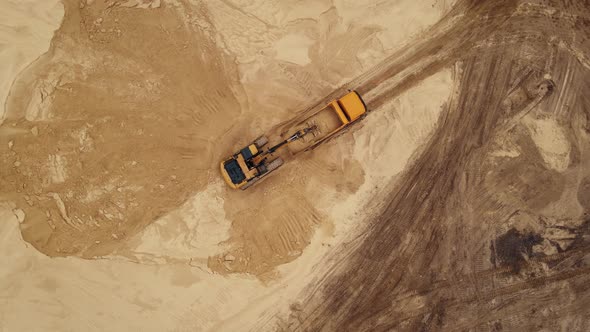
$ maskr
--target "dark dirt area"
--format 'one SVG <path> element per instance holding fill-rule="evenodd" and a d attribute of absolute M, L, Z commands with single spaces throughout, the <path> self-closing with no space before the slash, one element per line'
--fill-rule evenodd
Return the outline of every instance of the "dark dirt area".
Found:
<path fill-rule="evenodd" d="M 507 265 L 512 268 L 513 272 L 518 273 L 520 270 L 522 263 L 533 257 L 533 246 L 541 243 L 543 239 L 539 234 L 529 233 L 523 234 L 514 228 L 512 228 L 493 242 L 492 247 L 492 252 L 491 261 L 494 266 L 499 265 Z"/>

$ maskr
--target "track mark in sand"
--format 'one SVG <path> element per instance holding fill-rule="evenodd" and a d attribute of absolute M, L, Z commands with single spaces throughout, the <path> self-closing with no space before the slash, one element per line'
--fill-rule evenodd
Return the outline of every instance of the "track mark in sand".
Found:
<path fill-rule="evenodd" d="M 501 201 L 511 186 L 494 186 L 489 189 L 500 195 L 482 202 L 486 195 L 475 195 L 465 198 L 467 202 L 458 201 L 460 190 L 483 190 L 482 175 L 498 166 L 483 165 L 493 140 L 500 136 L 513 139 L 523 135 L 522 115 L 541 117 L 539 110 L 555 103 L 560 94 L 541 92 L 545 74 L 559 73 L 568 62 L 557 61 L 554 66 L 547 63 L 555 60 L 554 48 L 546 46 L 557 41 L 551 37 L 553 28 L 564 25 L 559 21 L 536 15 L 513 15 L 522 1 L 465 1 L 457 3 L 456 10 L 465 10 L 466 16 L 428 36 L 446 36 L 440 40 L 426 39 L 397 54 L 398 58 L 382 71 L 383 76 L 370 77 L 365 87 L 370 90 L 394 75 L 394 82 L 369 103 L 393 96 L 446 64 L 461 60 L 459 94 L 451 100 L 431 140 L 406 174 L 379 217 L 375 219 L 362 241 L 350 251 L 334 254 L 343 260 L 315 292 L 303 294 L 307 301 L 298 321 L 292 320 L 289 328 L 295 330 L 417 330 L 429 316 L 419 315 L 405 322 L 396 321 L 394 309 L 412 314 L 412 306 L 395 308 L 392 302 L 400 293 L 417 291 L 437 276 L 448 278 L 456 277 L 458 269 L 483 268 L 486 264 L 480 255 L 486 255 L 478 236 L 459 242 L 445 244 L 453 252 L 466 254 L 471 250 L 477 255 L 470 259 L 454 254 L 448 261 L 438 262 L 442 243 L 457 239 L 467 227 L 484 233 L 507 226 L 499 223 L 516 208 L 537 211 L 557 202 L 563 190 L 558 172 L 548 172 L 542 177 L 534 177 L 547 169 L 538 163 L 538 154 L 524 139 L 516 142 L 522 147 L 520 165 L 530 168 L 530 178 L 522 179 L 516 173 L 504 174 L 520 191 L 513 193 L 514 199 Z M 588 269 L 577 265 L 562 269 L 548 269 L 542 265 L 523 275 L 514 276 L 522 285 L 533 284 L 538 293 L 548 292 L 552 286 L 544 280 L 568 280 L 571 276 L 587 280 Z M 493 291 L 488 297 L 485 284 L 473 278 L 475 298 L 471 304 L 458 303 L 454 318 L 461 312 L 471 321 L 465 328 L 482 324 L 480 310 L 468 310 L 474 307 L 485 308 L 487 302 L 499 296 L 510 296 L 519 286 Z M 433 293 L 422 299 L 436 307 L 454 295 Z M 576 112 L 583 112 L 585 97 L 576 94 L 577 89 L 567 87 L 569 99 L 577 102 Z M 514 86 L 520 86 L 520 102 L 507 109 L 505 102 Z M 433 328 L 450 327 L 457 321 L 432 311 L 438 321 Z M 509 48 L 493 43 L 511 35 L 521 36 L 520 42 Z M 590 45 L 565 33 L 559 36 L 566 43 L 574 43 L 590 52 Z M 506 307 L 526 307 L 532 303 L 524 300 L 507 302 Z M 565 13 L 570 7 L 560 1 L 551 1 L 558 12 Z M 527 38 L 518 31 L 536 29 L 538 38 Z M 559 304 L 557 299 L 549 299 L 540 304 L 549 308 Z M 509 324 L 526 326 L 526 320 L 516 319 Z M 505 309 L 495 308 L 488 317 L 496 316 Z M 558 88 L 567 78 L 553 78 Z M 577 33 L 585 34 L 585 26 L 577 26 Z M 543 220 L 533 222 L 540 222 L 526 227 L 543 227 Z M 537 191 L 546 191 L 539 200 L 535 199 Z M 561 19 L 567 24 L 571 15 L 561 15 Z M 544 324 L 555 327 L 555 322 L 543 320 Z M 588 138 L 572 135 L 571 139 L 584 140 Z M 467 218 L 480 218 L 478 225 Z M 575 128 L 571 118 L 564 120 Z M 560 49 L 566 58 L 573 56 Z M 585 302 L 582 294 L 576 301 Z M 404 69 L 412 66 L 411 70 L 403 74 Z M 503 123 L 510 123 L 509 128 L 503 128 Z M 488 209 L 495 204 L 499 209 Z M 550 67 L 551 73 L 542 72 Z M 570 85 L 583 84 L 579 81 Z"/>
<path fill-rule="evenodd" d="M 504 321 L 509 320 L 507 316 L 514 316 L 525 315 L 531 309 L 530 305 L 519 305 L 517 310 L 512 309 L 518 302 L 514 298 L 523 297 L 537 297 L 538 293 L 550 295 L 561 289 L 568 289 L 568 283 L 579 284 L 587 282 L 590 272 L 588 265 L 576 269 L 555 273 L 540 277 L 533 275 L 527 280 L 516 279 L 511 275 L 500 269 L 496 271 L 487 271 L 483 274 L 465 276 L 464 281 L 434 286 L 427 290 L 421 290 L 397 295 L 399 306 L 387 312 L 392 318 L 389 324 L 382 328 L 409 325 L 415 329 L 422 324 L 436 309 L 438 303 L 444 303 L 446 316 L 437 323 L 437 329 L 454 328 L 468 329 L 475 326 L 482 325 L 489 321 L 498 320 Z M 412 311 L 406 311 L 401 307 L 402 303 L 418 303 Z M 477 314 L 472 316 L 464 307 L 477 305 Z M 539 267 L 532 263 L 525 272 L 532 272 Z M 431 297 L 440 299 L 431 303 L 423 301 Z M 548 299 L 534 302 L 538 306 L 542 306 Z M 584 303 L 584 297 L 576 297 L 575 301 Z M 452 318 L 456 316 L 462 317 L 462 319 Z M 527 320 L 519 323 L 526 324 Z"/>
<path fill-rule="evenodd" d="M 365 174 L 363 169 L 359 162 L 355 160 L 342 155 L 336 146 L 332 146 L 332 151 L 325 151 L 331 147 L 327 147 L 322 152 L 316 154 L 310 153 L 309 156 L 301 156 L 300 161 L 297 168 L 301 167 L 304 174 L 308 174 L 312 173 L 316 175 L 313 179 L 299 179 L 303 182 L 309 182 L 309 186 L 314 186 L 318 194 L 325 194 L 324 190 L 340 192 L 344 194 L 354 194 L 364 182 Z"/>
<path fill-rule="evenodd" d="M 513 13 L 509 10 L 517 5 L 510 0 L 480 2 L 469 0 L 459 2 L 438 22 L 426 31 L 415 43 L 408 45 L 390 56 L 362 74 L 332 92 L 302 112 L 296 117 L 278 126 L 274 130 L 278 133 L 283 132 L 304 118 L 309 116 L 322 108 L 329 102 L 342 96 L 350 89 L 356 90 L 362 95 L 370 110 L 377 109 L 389 101 L 420 82 L 444 68 L 453 64 L 456 59 L 475 53 L 470 49 L 475 47 L 477 43 L 487 38 L 503 24 Z M 490 12 L 496 13 L 490 16 Z"/>
<path fill-rule="evenodd" d="M 21 130 L 0 139 L 14 141 L 13 154 L 2 154 L 0 186 L 26 211 L 27 219 L 21 228 L 24 238 L 40 251 L 51 256 L 75 255 L 91 258 L 113 252 L 127 239 L 161 216 L 181 206 L 187 198 L 202 189 L 207 183 L 207 173 L 221 156 L 211 148 L 232 124 L 224 119 L 237 117 L 241 110 L 231 85 L 238 84 L 235 63 L 220 51 L 208 34 L 185 22 L 187 16 L 207 22 L 206 12 L 187 13 L 165 5 L 152 9 L 129 9 L 116 6 L 110 8 L 102 0 L 80 8 L 79 1 L 65 1 L 66 13 L 62 26 L 55 35 L 50 51 L 43 60 L 27 70 L 16 83 L 8 103 L 12 120 L 2 125 Z M 43 98 L 42 118 L 28 116 L 28 100 L 39 93 Z M 58 194 L 61 203 L 57 206 L 48 193 Z M 13 167 L 17 159 L 19 167 Z"/>
<path fill-rule="evenodd" d="M 275 267 L 293 260 L 299 256 L 304 248 L 308 246 L 318 226 L 326 222 L 325 217 L 318 212 L 308 201 L 304 195 L 296 191 L 289 190 L 289 199 L 282 199 L 281 190 L 274 189 L 266 193 L 255 192 L 242 200 L 239 206 L 225 207 L 227 218 L 232 220 L 232 226 L 230 232 L 230 238 L 226 242 L 228 249 L 222 254 L 209 258 L 208 265 L 213 271 L 223 274 L 234 273 L 249 273 L 257 276 L 263 280 L 269 280 L 275 277 Z"/>
<path fill-rule="evenodd" d="M 246 11 L 241 8 L 233 3 L 232 2 L 231 0 L 221 0 L 225 5 L 234 10 L 242 14 L 259 22 L 264 25 L 267 29 L 271 30 L 276 27 L 273 25 L 261 19 L 261 18 Z"/>
<path fill-rule="evenodd" d="M 350 158 L 351 153 L 349 146 L 343 148 L 335 145 L 331 148 L 318 153 L 312 152 L 290 160 L 289 167 L 281 168 L 280 173 L 271 174 L 262 184 L 253 186 L 245 192 L 238 190 L 228 190 L 224 203 L 225 217 L 232 222 L 229 239 L 220 245 L 226 249 L 223 254 L 208 258 L 208 266 L 214 271 L 222 274 L 245 273 L 252 274 L 263 280 L 269 280 L 276 277 L 276 267 L 294 260 L 301 255 L 318 231 L 320 237 L 332 235 L 330 231 L 332 221 L 323 211 L 329 209 L 328 203 L 319 204 L 318 200 L 330 201 L 344 198 L 357 191 L 364 181 L 364 171 L 359 162 Z M 285 158 L 289 158 L 288 150 L 284 150 Z M 304 174 L 315 174 L 315 176 L 301 176 Z"/>

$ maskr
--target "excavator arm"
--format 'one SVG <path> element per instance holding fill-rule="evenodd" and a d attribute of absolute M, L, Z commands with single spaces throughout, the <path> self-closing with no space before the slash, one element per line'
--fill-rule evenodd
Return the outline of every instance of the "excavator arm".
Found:
<path fill-rule="evenodd" d="M 292 135 L 288 138 L 274 146 L 268 149 L 267 153 L 272 153 L 284 145 L 299 139 L 303 137 L 317 128 L 316 126 L 310 126 L 312 127 L 305 128 L 298 131 Z"/>

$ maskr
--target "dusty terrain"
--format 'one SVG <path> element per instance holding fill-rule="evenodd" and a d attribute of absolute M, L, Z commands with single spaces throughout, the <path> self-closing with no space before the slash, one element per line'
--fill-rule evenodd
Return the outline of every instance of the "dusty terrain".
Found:
<path fill-rule="evenodd" d="M 6 25 L 0 27 L 2 59 L 0 126 L 0 235 L 6 259 L 0 285 L 0 327 L 7 330 L 243 330 L 360 331 L 509 330 L 585 331 L 590 329 L 588 306 L 590 194 L 590 110 L 586 94 L 590 47 L 588 40 L 590 5 L 584 2 L 516 0 L 490 1 L 281 1 L 88 0 L 28 1 L 4 3 Z M 218 162 L 264 132 L 275 142 L 285 130 L 349 89 L 359 90 L 371 111 L 365 120 L 315 150 L 290 159 L 277 173 L 245 192 L 230 191 L 219 177 Z"/>

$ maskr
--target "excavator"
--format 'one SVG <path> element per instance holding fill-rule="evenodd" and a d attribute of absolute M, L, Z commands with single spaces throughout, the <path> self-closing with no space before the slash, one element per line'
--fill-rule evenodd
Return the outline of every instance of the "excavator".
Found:
<path fill-rule="evenodd" d="M 364 117 L 367 111 L 365 103 L 357 91 L 350 91 L 345 96 L 331 102 L 323 108 L 300 121 L 279 135 L 285 140 L 265 150 L 262 149 L 269 143 L 268 137 L 262 136 L 227 159 L 221 162 L 220 166 L 222 175 L 229 186 L 235 189 L 247 189 L 275 170 L 282 166 L 284 162 L 282 158 L 272 155 L 281 147 L 288 145 L 291 155 L 295 155 L 301 152 L 311 150 L 335 136 Z"/>
<path fill-rule="evenodd" d="M 297 131 L 288 138 L 264 151 L 263 147 L 268 144 L 268 138 L 264 136 L 260 137 L 253 142 L 236 153 L 226 160 L 222 162 L 220 166 L 222 175 L 229 186 L 235 189 L 247 189 L 266 176 L 284 164 L 283 159 L 279 157 L 273 158 L 273 153 L 282 147 L 292 142 L 302 138 L 316 129 L 315 125 Z"/>

